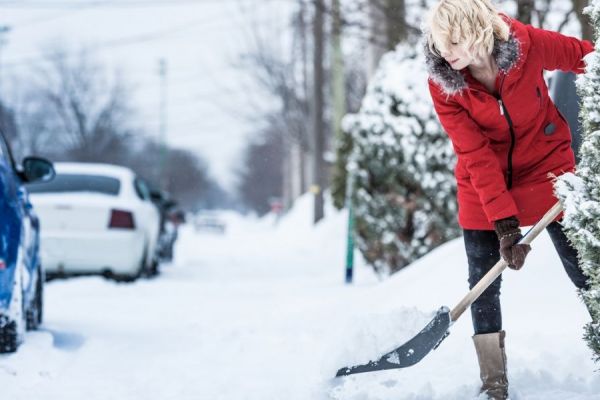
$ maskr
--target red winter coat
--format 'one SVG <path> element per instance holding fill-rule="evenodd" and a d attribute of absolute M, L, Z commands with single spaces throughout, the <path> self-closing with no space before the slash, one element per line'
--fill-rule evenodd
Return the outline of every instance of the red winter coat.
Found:
<path fill-rule="evenodd" d="M 511 216 L 517 216 L 523 225 L 533 225 L 557 200 L 553 193 L 552 177 L 575 169 L 574 155 L 570 147 L 571 137 L 568 125 L 551 100 L 543 76 L 543 70 L 561 70 L 582 73 L 584 66 L 582 57 L 593 50 L 593 45 L 589 42 L 528 26 L 506 17 L 511 27 L 511 36 L 508 41 L 496 41 L 493 54 L 500 71 L 496 80 L 497 97 L 492 94 L 479 82 L 471 76 L 468 69 L 454 71 L 444 59 L 426 51 L 429 74 L 429 86 L 434 105 L 441 123 L 451 140 L 458 159 L 455 171 L 458 189 L 459 223 L 464 229 L 493 230 L 493 221 Z"/>

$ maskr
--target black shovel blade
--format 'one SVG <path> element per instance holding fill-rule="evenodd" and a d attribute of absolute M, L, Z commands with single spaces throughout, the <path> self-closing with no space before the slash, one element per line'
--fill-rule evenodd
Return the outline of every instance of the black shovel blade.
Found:
<path fill-rule="evenodd" d="M 337 372 L 336 377 L 360 373 L 408 367 L 414 365 L 426 356 L 432 349 L 436 348 L 449 333 L 449 328 L 451 323 L 450 310 L 446 307 L 442 307 L 435 316 L 417 335 L 401 346 L 387 353 L 377 360 L 365 364 L 342 368 Z"/>

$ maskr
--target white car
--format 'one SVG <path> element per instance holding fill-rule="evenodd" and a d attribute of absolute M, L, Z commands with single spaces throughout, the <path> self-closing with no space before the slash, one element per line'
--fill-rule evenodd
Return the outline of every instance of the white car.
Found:
<path fill-rule="evenodd" d="M 151 201 L 149 191 L 145 183 L 128 168 L 105 164 L 69 163 L 53 163 L 57 174 L 53 181 L 29 186 L 30 199 L 40 219 L 41 231 L 41 254 L 48 278 L 65 275 L 100 274 L 122 281 L 131 281 L 143 274 L 156 272 L 157 266 L 156 249 L 160 223 L 159 212 Z"/>

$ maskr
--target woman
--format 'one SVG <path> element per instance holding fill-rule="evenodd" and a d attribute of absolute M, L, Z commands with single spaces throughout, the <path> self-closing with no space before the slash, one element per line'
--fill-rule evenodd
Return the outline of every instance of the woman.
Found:
<path fill-rule="evenodd" d="M 551 100 L 543 76 L 543 70 L 562 70 L 582 73 L 584 66 L 583 57 L 594 49 L 592 43 L 525 25 L 498 12 L 488 0 L 442 0 L 431 10 L 427 28 L 428 44 L 426 48 L 430 91 L 438 117 L 451 140 L 458 159 L 455 171 L 458 186 L 459 222 L 464 231 L 464 238 L 469 267 L 469 283 L 472 288 L 502 256 L 513 270 L 520 270 L 531 247 L 517 243 L 522 237 L 519 226 L 534 225 L 557 200 L 553 194 L 552 177 L 574 170 L 575 165 L 568 125 Z M 500 304 L 500 277 L 470 306 L 475 334 L 473 338 L 479 361 L 483 392 L 493 399 L 507 399 L 508 387 Z M 567 273 L 577 288 L 587 288 L 586 280 L 578 264 L 576 251 L 568 242 L 558 222 L 552 222 L 547 229 Z"/>

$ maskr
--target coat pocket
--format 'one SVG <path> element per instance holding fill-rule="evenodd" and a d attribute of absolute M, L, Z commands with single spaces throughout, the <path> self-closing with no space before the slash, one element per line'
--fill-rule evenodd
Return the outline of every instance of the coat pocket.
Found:
<path fill-rule="evenodd" d="M 564 140 L 570 140 L 571 137 L 570 132 L 570 128 L 568 123 L 566 119 L 560 112 L 556 106 L 552 104 L 549 111 L 548 116 L 545 121 L 541 128 L 543 135 L 542 134 L 543 140 L 549 141 Z"/>

